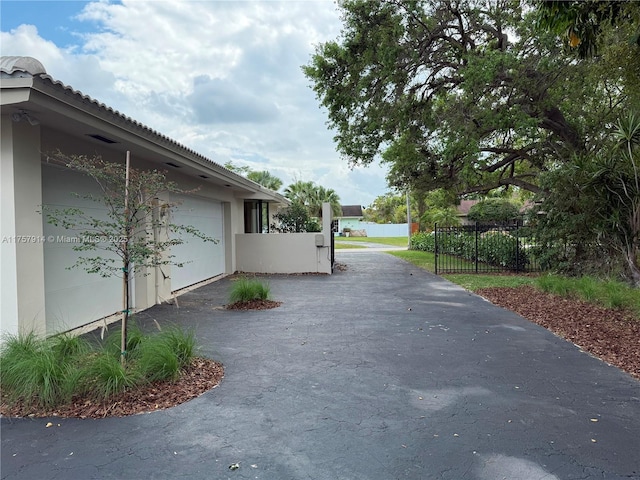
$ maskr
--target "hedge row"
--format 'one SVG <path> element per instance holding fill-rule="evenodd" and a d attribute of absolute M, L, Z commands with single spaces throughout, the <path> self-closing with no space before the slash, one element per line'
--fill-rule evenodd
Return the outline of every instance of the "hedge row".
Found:
<path fill-rule="evenodd" d="M 507 233 L 496 231 L 490 231 L 478 235 L 476 251 L 476 234 L 473 232 L 467 233 L 462 232 L 438 234 L 438 253 L 460 257 L 473 262 L 477 261 L 511 270 L 524 270 L 529 262 L 528 256 L 518 239 Z M 411 236 L 411 249 L 435 253 L 435 233 L 419 232 Z"/>

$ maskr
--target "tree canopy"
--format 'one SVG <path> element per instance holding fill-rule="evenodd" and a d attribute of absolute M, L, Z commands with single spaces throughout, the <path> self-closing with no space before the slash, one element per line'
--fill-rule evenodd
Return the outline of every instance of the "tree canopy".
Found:
<path fill-rule="evenodd" d="M 300 180 L 285 188 L 284 196 L 293 202 L 299 203 L 305 206 L 308 210 L 311 217 L 322 217 L 322 204 L 326 202 L 330 204 L 334 216 L 341 216 L 341 207 L 339 195 L 332 189 L 328 189 L 313 182 L 309 181 L 300 181 Z"/>
<path fill-rule="evenodd" d="M 338 151 L 350 165 L 367 165 L 378 159 L 387 164 L 389 186 L 420 198 L 426 215 L 427 194 L 438 187 L 454 197 L 528 191 L 538 197 L 546 216 L 538 222 L 541 237 L 552 239 L 554 249 L 564 241 L 566 264 L 580 267 L 609 260 L 601 251 L 619 251 L 639 286 L 637 213 L 636 188 L 637 146 L 628 140 L 626 153 L 615 145 L 625 127 L 620 121 L 635 124 L 640 113 L 640 2 L 585 0 L 546 1 L 540 0 L 340 0 L 343 28 L 337 39 L 319 44 L 309 63 L 302 67 L 321 105 L 326 108 Z M 580 199 L 589 196 L 592 207 Z M 590 261 L 582 262 L 587 251 Z"/>
<path fill-rule="evenodd" d="M 536 30 L 536 12 L 518 1 L 500 0 L 439 1 L 415 0 L 346 0 L 340 3 L 344 26 L 339 39 L 320 44 L 308 65 L 303 67 L 322 105 L 326 107 L 338 150 L 353 165 L 367 165 L 379 157 L 390 165 L 391 186 L 409 186 L 423 190 L 438 187 L 453 189 L 458 193 L 487 192 L 495 188 L 515 186 L 535 192 L 541 190 L 536 177 L 551 164 L 568 161 L 575 155 L 596 147 L 602 122 L 613 121 L 616 106 L 625 100 L 626 94 L 611 74 L 598 77 L 589 73 L 589 65 L 571 61 L 553 33 Z"/>

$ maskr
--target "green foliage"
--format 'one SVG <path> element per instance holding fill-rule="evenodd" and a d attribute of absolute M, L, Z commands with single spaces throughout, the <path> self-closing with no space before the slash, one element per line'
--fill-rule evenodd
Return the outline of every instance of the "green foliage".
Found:
<path fill-rule="evenodd" d="M 312 182 L 297 181 L 285 188 L 284 195 L 287 198 L 294 204 L 299 204 L 304 205 L 307 209 L 310 217 L 322 217 L 322 207 L 323 203 L 329 203 L 334 216 L 340 216 L 342 212 L 340 203 L 340 199 L 336 192 L 332 189 L 327 189 Z"/>
<path fill-rule="evenodd" d="M 268 284 L 257 279 L 251 279 L 243 277 L 236 280 L 233 284 L 229 295 L 230 303 L 245 302 L 256 300 L 264 300 L 269 299 L 270 293 L 270 288 Z"/>
<path fill-rule="evenodd" d="M 273 176 L 270 172 L 266 171 L 251 171 L 247 174 L 247 178 L 273 191 L 277 191 L 281 188 L 282 184 L 282 180 L 277 177 Z"/>
<path fill-rule="evenodd" d="M 103 351 L 89 357 L 85 366 L 82 370 L 82 374 L 81 391 L 86 393 L 99 400 L 106 400 L 114 395 L 122 392 L 128 388 L 132 388 L 142 383 L 144 379 L 140 372 L 129 364 L 122 364 L 119 358 L 114 356 L 111 352 Z"/>
<path fill-rule="evenodd" d="M 194 357 L 197 347 L 195 332 L 191 330 L 187 331 L 177 327 L 172 327 L 162 332 L 162 336 L 177 359 L 180 367 L 185 367 L 189 365 Z"/>
<path fill-rule="evenodd" d="M 620 308 L 634 311 L 640 318 L 640 291 L 630 287 L 626 284 L 615 280 L 601 280 L 591 276 L 577 277 L 569 277 L 553 274 L 547 274 L 536 279 L 536 286 L 542 291 L 565 297 L 573 297 L 609 308 Z"/>
<path fill-rule="evenodd" d="M 557 34 L 570 51 L 574 51 L 582 58 L 590 58 L 597 54 L 601 43 L 602 32 L 603 26 L 628 22 L 632 22 L 631 10 L 634 6 L 629 6 L 630 2 L 624 2 L 612 0 L 572 1 L 545 0 L 536 2 L 538 28 L 549 30 Z M 640 32 L 636 24 L 634 35 L 630 35 L 630 42 L 640 46 Z"/>
<path fill-rule="evenodd" d="M 429 252 L 414 250 L 408 250 L 404 251 L 392 251 L 388 253 L 394 256 L 403 259 L 419 267 L 431 272 L 435 272 L 435 257 L 433 253 Z"/>
<path fill-rule="evenodd" d="M 410 241 L 410 250 L 416 250 L 430 252 L 435 252 L 435 232 L 417 232 L 411 236 Z"/>
<path fill-rule="evenodd" d="M 363 215 L 363 220 L 378 223 L 402 223 L 406 222 L 406 197 L 403 195 L 398 195 L 389 193 L 382 196 L 378 196 L 368 207 L 364 209 Z"/>
<path fill-rule="evenodd" d="M 437 208 L 429 208 L 422 217 L 420 223 L 430 229 L 434 227 L 436 224 L 441 227 L 458 226 L 461 224 L 457 209 L 455 207 Z"/>
<path fill-rule="evenodd" d="M 129 388 L 133 388 L 150 381 L 163 380 L 173 380 L 179 377 L 180 369 L 190 364 L 196 349 L 195 333 L 176 327 L 171 327 L 154 335 L 145 335 L 134 325 L 128 340 L 129 361 L 125 364 L 120 361 L 119 332 L 113 332 L 102 344 L 94 345 L 82 338 L 66 334 L 45 338 L 38 337 L 34 334 L 5 337 L 0 352 L 0 387 L 7 400 L 11 403 L 20 402 L 27 406 L 32 405 L 54 407 L 68 401 L 75 395 L 88 395 L 99 400 L 105 400 Z"/>
<path fill-rule="evenodd" d="M 127 342 L 125 352 L 128 358 L 136 355 L 137 348 L 144 339 L 145 335 L 132 317 L 127 326 Z M 122 333 L 120 328 L 116 328 L 107 335 L 103 343 L 102 348 L 105 352 L 111 354 L 114 358 L 119 359 L 123 352 L 121 350 L 121 335 Z"/>
<path fill-rule="evenodd" d="M 469 209 L 468 218 L 473 221 L 484 223 L 489 222 L 506 222 L 518 219 L 520 215 L 518 207 L 506 199 L 494 198 L 489 198 L 474 205 Z"/>
<path fill-rule="evenodd" d="M 140 344 L 136 353 L 136 362 L 135 369 L 145 378 L 150 382 L 161 380 L 174 380 L 178 378 L 180 373 L 181 364 L 172 344 L 164 332 L 148 337 Z"/>
<path fill-rule="evenodd" d="M 69 399 L 74 391 L 78 379 L 77 370 L 81 359 L 87 350 L 87 346 L 81 341 L 72 341 L 67 337 L 55 337 L 47 339 L 38 338 L 34 333 L 26 335 L 10 336 L 4 339 L 0 356 L 0 363 L 2 367 L 0 374 L 0 379 L 3 395 L 7 395 L 10 402 L 21 401 L 28 405 L 53 406 Z"/>
<path fill-rule="evenodd" d="M 533 220 L 542 243 L 535 253 L 548 266 L 564 272 L 622 274 L 640 286 L 640 192 L 638 188 L 639 156 L 635 139 L 639 115 L 622 114 L 640 109 L 640 2 L 595 1 L 537 2 L 532 10 L 520 2 L 449 2 L 444 0 L 408 2 L 367 2 L 351 0 L 340 3 L 344 28 L 336 40 L 320 44 L 305 70 L 320 103 L 327 109 L 330 126 L 334 129 L 337 148 L 352 165 L 367 165 L 382 157 L 389 169 L 388 182 L 393 188 L 420 193 L 424 207 L 419 209 L 422 226 L 433 224 L 434 206 L 423 200 L 427 191 L 440 187 L 455 195 L 519 189 L 537 193 L 547 215 Z M 610 131 L 617 122 L 618 149 Z M 559 35 L 571 48 L 558 44 Z"/>
<path fill-rule="evenodd" d="M 542 184 L 548 192 L 543 198 L 541 209 L 546 213 L 531 220 L 544 247 L 541 251 L 541 258 L 558 271 L 575 275 L 594 274 L 616 276 L 623 275 L 638 286 L 640 282 L 640 266 L 638 258 L 640 251 L 640 158 L 638 146 L 640 142 L 640 115 L 629 114 L 618 121 L 616 130 L 604 139 L 607 149 L 595 154 L 575 157 L 571 163 L 558 166 L 541 177 Z"/>
<path fill-rule="evenodd" d="M 470 232 L 448 233 L 438 236 L 438 254 L 449 255 L 462 258 L 472 262 L 476 261 L 490 265 L 499 266 L 506 269 L 519 271 L 525 269 L 529 262 L 529 257 L 526 250 L 519 239 L 507 233 L 499 231 L 490 231 L 480 234 L 476 239 L 476 232 Z M 435 253 L 436 241 L 435 233 L 420 232 L 411 236 L 411 249 L 431 252 Z"/>
<path fill-rule="evenodd" d="M 579 119 L 602 119 L 610 113 L 599 89 L 583 83 L 588 66 L 570 63 L 551 35 L 540 34 L 534 29 L 533 13 L 518 2 L 489 3 L 472 1 L 459 3 L 441 0 L 430 2 L 365 2 L 354 0 L 340 3 L 344 27 L 338 39 L 319 45 L 311 61 L 303 70 L 310 80 L 320 102 L 328 110 L 329 124 L 334 130 L 337 148 L 352 165 L 368 165 L 381 156 L 389 166 L 389 182 L 393 187 L 424 192 L 440 187 L 459 193 L 484 192 L 499 188 L 516 187 L 538 191 L 537 175 L 547 164 L 563 160 L 572 152 L 584 150 L 590 134 Z M 596 85 L 601 79 L 591 77 Z"/>
<path fill-rule="evenodd" d="M 309 216 L 309 210 L 302 203 L 295 201 L 289 206 L 281 210 L 273 216 L 275 221 L 270 225 L 270 229 L 275 232 L 283 233 L 321 232 L 320 224 Z"/>
<path fill-rule="evenodd" d="M 498 275 L 468 274 L 448 274 L 443 277 L 471 291 L 476 291 L 482 288 L 490 288 L 494 287 L 507 288 L 515 288 L 526 285 L 531 285 L 535 283 L 535 278 L 529 276 L 511 275 Z"/>

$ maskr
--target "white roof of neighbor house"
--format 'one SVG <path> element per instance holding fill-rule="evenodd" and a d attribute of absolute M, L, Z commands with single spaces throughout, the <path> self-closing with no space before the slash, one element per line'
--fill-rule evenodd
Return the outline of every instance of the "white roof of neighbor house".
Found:
<path fill-rule="evenodd" d="M 56 80 L 46 73 L 45 67 L 36 59 L 31 57 L 9 56 L 1 56 L 0 61 L 0 77 L 3 81 L 3 89 L 6 85 L 5 81 L 12 79 L 20 79 L 31 78 L 33 83 L 28 87 L 44 93 L 47 97 L 54 98 L 61 104 L 74 107 L 95 117 L 100 118 L 154 144 L 177 153 L 182 157 L 204 166 L 237 185 L 254 192 L 261 192 L 271 200 L 283 203 L 289 203 L 288 199 L 278 193 L 268 189 L 226 168 L 218 163 L 166 136 L 77 90 Z M 2 107 L 9 106 L 6 102 L 2 102 Z"/>

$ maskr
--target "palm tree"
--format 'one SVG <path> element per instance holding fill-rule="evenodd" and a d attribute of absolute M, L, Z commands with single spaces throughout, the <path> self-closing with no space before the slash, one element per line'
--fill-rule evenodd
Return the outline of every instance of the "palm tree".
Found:
<path fill-rule="evenodd" d="M 309 211 L 310 216 L 315 217 L 322 217 L 322 204 L 326 202 L 330 204 L 332 211 L 335 216 L 339 216 L 341 212 L 340 198 L 334 190 L 315 185 L 314 182 L 309 182 L 297 181 L 285 189 L 284 194 L 287 198 L 293 202 L 299 202 L 306 206 Z"/>
<path fill-rule="evenodd" d="M 266 171 L 253 171 L 247 174 L 247 178 L 271 190 L 276 191 L 280 189 L 282 185 L 282 180 L 276 177 L 269 172 L 265 170 Z"/>
<path fill-rule="evenodd" d="M 304 182 L 299 180 L 285 188 L 284 192 L 284 196 L 293 202 L 297 202 L 302 204 L 308 206 L 310 197 L 315 188 L 314 182 Z"/>
<path fill-rule="evenodd" d="M 326 202 L 330 204 L 331 209 L 334 216 L 340 216 L 342 212 L 339 195 L 332 189 L 326 189 L 321 186 L 316 186 L 309 200 L 309 209 L 312 215 L 320 217 L 322 216 L 322 204 Z"/>

